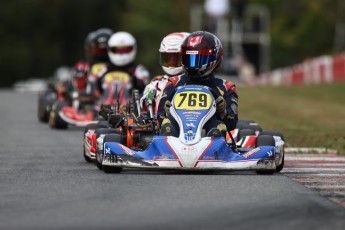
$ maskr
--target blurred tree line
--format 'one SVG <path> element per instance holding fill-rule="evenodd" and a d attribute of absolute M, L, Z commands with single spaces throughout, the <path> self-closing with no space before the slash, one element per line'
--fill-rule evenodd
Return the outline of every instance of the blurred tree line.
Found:
<path fill-rule="evenodd" d="M 0 61 L 1 77 L 0 86 L 8 86 L 19 80 L 31 77 L 46 78 L 52 76 L 56 68 L 62 65 L 73 66 L 78 59 L 84 58 L 84 39 L 89 32 L 105 26 L 115 31 L 127 31 L 131 33 L 137 38 L 138 48 L 137 61 L 147 66 L 153 76 L 162 72 L 158 63 L 158 51 L 161 39 L 170 32 L 181 31 L 189 31 L 190 25 L 190 9 L 196 4 L 204 5 L 202 0 L 99 0 L 0 0 Z M 315 56 L 338 51 L 344 48 L 341 39 L 335 47 L 335 26 L 344 23 L 343 18 L 344 9 L 341 5 L 341 0 L 320 0 L 316 1 L 302 0 L 248 0 L 247 3 L 268 5 L 271 15 L 270 31 L 271 37 L 271 68 L 293 64 L 309 56 Z"/>

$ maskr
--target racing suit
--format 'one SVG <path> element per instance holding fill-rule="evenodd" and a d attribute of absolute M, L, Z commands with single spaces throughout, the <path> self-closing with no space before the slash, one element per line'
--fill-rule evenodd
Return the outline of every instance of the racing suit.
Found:
<path fill-rule="evenodd" d="M 117 88 L 116 90 L 118 95 L 117 96 L 121 105 L 125 105 L 130 98 L 133 89 L 137 89 L 141 94 L 149 81 L 149 73 L 147 69 L 142 65 L 135 64 L 131 64 L 124 66 L 116 66 L 110 63 L 100 72 L 100 76 L 97 82 L 97 87 L 101 94 L 100 97 L 100 103 L 103 104 L 106 99 L 107 95 L 106 91 L 110 89 L 107 88 L 107 81 L 116 81 Z M 107 119 L 108 114 L 112 111 L 110 107 L 105 106 L 101 106 L 99 113 L 103 118 Z"/>
<path fill-rule="evenodd" d="M 116 66 L 110 63 L 108 63 L 106 68 L 105 68 L 101 71 L 100 72 L 99 77 L 97 83 L 97 87 L 101 94 L 104 92 L 103 84 L 107 77 L 110 77 L 114 79 L 119 82 L 127 82 L 128 84 L 127 90 L 131 91 L 133 89 L 137 89 L 141 93 L 143 92 L 145 87 L 149 82 L 149 73 L 148 71 L 143 65 L 131 63 L 131 64 L 124 66 Z"/>
<path fill-rule="evenodd" d="M 177 136 L 179 132 L 179 128 L 177 123 L 173 117 L 169 114 L 166 114 L 166 103 L 175 91 L 177 87 L 187 85 L 200 85 L 207 86 L 219 93 L 224 98 L 226 105 L 226 116 L 222 119 L 217 115 L 213 116 L 204 126 L 207 134 L 212 128 L 217 128 L 228 132 L 235 129 L 238 119 L 238 97 L 236 87 L 232 82 L 215 77 L 213 73 L 205 77 L 194 79 L 184 75 L 177 76 L 170 78 L 163 92 L 159 105 L 157 117 L 161 127 L 166 123 L 171 123 L 173 136 Z"/>

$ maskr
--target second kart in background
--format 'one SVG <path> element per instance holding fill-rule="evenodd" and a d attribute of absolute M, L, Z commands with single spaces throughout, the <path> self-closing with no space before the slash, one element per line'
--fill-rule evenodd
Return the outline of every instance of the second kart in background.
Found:
<path fill-rule="evenodd" d="M 98 109 L 99 114 L 104 118 L 97 123 L 87 125 L 84 129 L 84 134 L 93 135 L 96 129 L 101 128 L 105 128 L 109 129 L 114 128 L 113 125 L 121 122 L 122 118 L 128 110 L 126 110 L 126 104 L 130 101 L 134 88 L 140 94 L 142 93 L 149 80 L 149 72 L 144 66 L 135 62 L 137 47 L 136 39 L 128 32 L 121 31 L 113 34 L 108 41 L 108 50 L 109 62 L 106 69 L 101 73 L 96 84 L 97 88 L 101 92 L 100 98 L 103 106 Z M 95 145 L 91 141 L 95 138 L 87 138 L 84 142 L 84 156 L 86 161 L 91 161 L 95 158 L 95 154 L 90 147 Z M 113 91 L 117 92 L 112 102 L 105 101 L 101 99 L 110 98 L 106 96 L 109 91 Z M 108 82 L 113 82 L 117 84 L 111 86 L 106 84 Z M 134 107 L 136 110 L 136 114 L 138 114 L 138 107 Z M 116 106 L 119 108 L 115 111 Z M 112 111 L 112 116 L 109 116 Z M 111 108 L 112 104 L 114 108 Z"/>

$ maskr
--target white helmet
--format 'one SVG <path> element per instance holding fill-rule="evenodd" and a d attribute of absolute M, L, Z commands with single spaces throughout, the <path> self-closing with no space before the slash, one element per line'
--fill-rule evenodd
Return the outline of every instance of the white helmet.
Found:
<path fill-rule="evenodd" d="M 119 32 L 115 33 L 109 38 L 108 43 L 108 55 L 111 62 L 115 65 L 120 66 L 124 66 L 133 62 L 136 56 L 136 51 L 137 51 L 135 38 L 130 34 L 127 32 Z"/>
<path fill-rule="evenodd" d="M 162 42 L 161 43 L 159 51 L 160 53 L 160 63 L 164 72 L 170 76 L 177 75 L 181 74 L 183 72 L 181 55 L 180 53 L 181 49 L 181 45 L 186 37 L 189 36 L 189 33 L 183 32 L 175 32 L 177 33 L 172 33 L 163 38 Z"/>

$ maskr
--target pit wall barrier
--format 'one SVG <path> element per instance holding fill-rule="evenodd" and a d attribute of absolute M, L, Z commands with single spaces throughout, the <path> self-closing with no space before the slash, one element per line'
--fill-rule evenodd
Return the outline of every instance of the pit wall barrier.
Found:
<path fill-rule="evenodd" d="M 343 53 L 333 56 L 327 56 L 327 55 L 307 60 L 302 63 L 294 65 L 294 66 L 277 69 L 270 72 L 259 75 L 255 83 L 261 85 L 289 85 L 312 84 L 332 83 L 345 82 L 345 53 Z"/>

